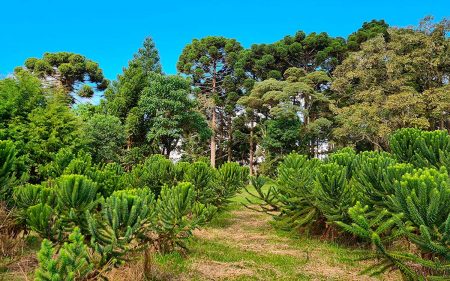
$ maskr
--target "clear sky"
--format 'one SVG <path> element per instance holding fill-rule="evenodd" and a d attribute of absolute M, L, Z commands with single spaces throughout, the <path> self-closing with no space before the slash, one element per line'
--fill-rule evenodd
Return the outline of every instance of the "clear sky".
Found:
<path fill-rule="evenodd" d="M 255 1 L 234 0 L 224 1 L 209 0 L 173 1 L 129 0 L 125 1 L 89 0 L 62 1 L 50 0 L 5 0 L 0 3 L 0 76 L 4 76 L 13 71 L 14 67 L 21 65 L 27 57 L 41 57 L 44 52 L 68 51 L 82 54 L 99 63 L 107 78 L 114 79 L 139 47 L 146 36 L 152 36 L 160 53 L 163 69 L 168 74 L 176 73 L 176 63 L 183 47 L 193 39 L 209 35 L 221 35 L 226 37 L 235 38 L 247 47 L 254 43 L 270 43 L 303 29 L 306 33 L 326 31 L 333 36 L 346 36 L 359 28 L 363 22 L 373 19 L 384 19 L 392 26 L 403 26 L 416 25 L 425 15 L 434 15 L 437 20 L 450 16 L 450 0 L 418 0 L 398 1 L 394 0 L 362 1 L 329 0 L 313 1 L 289 0 L 267 1 L 263 0 Z"/>

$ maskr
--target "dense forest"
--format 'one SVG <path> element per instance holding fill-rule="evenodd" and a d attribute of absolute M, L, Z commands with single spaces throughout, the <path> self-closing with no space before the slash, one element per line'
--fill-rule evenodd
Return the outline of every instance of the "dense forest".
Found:
<path fill-rule="evenodd" d="M 371 20 L 345 38 L 331 36 L 325 32 L 307 34 L 300 30 L 273 43 L 257 44 L 245 49 L 236 39 L 214 36 L 195 39 L 184 47 L 177 64 L 178 75 L 164 74 L 155 42 L 148 36 L 114 81 L 107 81 L 99 64 L 82 55 L 68 52 L 45 53 L 40 58 L 29 58 L 0 83 L 0 280 L 69 280 L 121 280 L 108 275 L 135 260 L 142 261 L 142 280 L 179 280 L 155 275 L 156 258 L 180 252 L 184 260 L 189 258 L 191 240 L 198 228 L 207 228 L 237 205 L 271 216 L 271 227 L 289 233 L 291 239 L 306 236 L 365 250 L 361 258 L 367 260 L 363 274 L 381 277 L 393 271 L 406 280 L 449 280 L 450 275 L 450 122 L 450 23 L 447 19 L 437 22 L 427 16 L 415 27 L 392 27 L 383 20 Z M 24 257 L 24 253 L 31 255 L 33 261 L 22 279 L 13 267 Z M 236 205 L 236 196 L 244 196 L 245 200 Z M 241 276 L 241 280 L 264 280 Z M 304 280 L 294 274 L 290 280 Z"/>

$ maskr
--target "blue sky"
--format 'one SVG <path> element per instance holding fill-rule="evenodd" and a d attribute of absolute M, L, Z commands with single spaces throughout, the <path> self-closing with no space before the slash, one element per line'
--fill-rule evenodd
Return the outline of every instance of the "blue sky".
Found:
<path fill-rule="evenodd" d="M 235 38 L 247 47 L 254 43 L 268 43 L 276 41 L 289 34 L 293 34 L 298 30 L 303 30 L 308 33 L 325 31 L 334 36 L 346 36 L 360 27 L 363 22 L 373 19 L 385 19 L 391 26 L 403 26 L 416 25 L 425 15 L 434 15 L 437 20 L 450 16 L 450 0 L 416 1 L 418 0 L 400 1 L 391 0 L 365 1 L 324 0 L 320 1 L 249 1 L 239 0 L 221 1 L 211 0 L 195 1 L 142 1 L 130 0 L 126 1 L 86 0 L 69 1 L 41 0 L 12 0 L 0 3 L 0 76 L 5 76 L 29 57 L 41 57 L 44 52 L 68 51 L 82 54 L 99 63 L 108 79 L 114 79 L 139 47 L 146 36 L 152 36 L 159 50 L 164 71 L 169 74 L 176 73 L 176 62 L 184 46 L 193 39 L 209 35 L 221 35 L 226 37 Z"/>

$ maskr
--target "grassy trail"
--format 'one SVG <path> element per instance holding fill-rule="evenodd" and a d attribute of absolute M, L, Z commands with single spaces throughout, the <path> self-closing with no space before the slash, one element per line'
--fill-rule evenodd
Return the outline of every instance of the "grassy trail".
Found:
<path fill-rule="evenodd" d="M 399 276 L 393 273 L 383 279 L 359 275 L 360 271 L 366 266 L 360 262 L 354 261 L 356 257 L 362 250 L 348 248 L 329 242 L 316 239 L 302 238 L 293 238 L 284 233 L 275 230 L 270 224 L 271 217 L 266 214 L 260 213 L 247 209 L 240 203 L 245 201 L 245 195 L 241 194 L 235 198 L 229 211 L 223 213 L 207 227 L 196 231 L 193 239 L 189 244 L 190 251 L 185 259 L 178 254 L 155 257 L 161 272 L 170 273 L 161 279 L 166 280 L 170 279 L 177 280 L 398 280 Z"/>

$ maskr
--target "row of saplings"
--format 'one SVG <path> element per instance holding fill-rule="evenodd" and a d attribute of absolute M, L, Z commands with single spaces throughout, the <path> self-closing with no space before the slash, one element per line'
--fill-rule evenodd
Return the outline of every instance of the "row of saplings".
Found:
<path fill-rule="evenodd" d="M 333 238 L 352 238 L 355 243 L 368 242 L 374 245 L 372 254 L 361 257 L 363 259 L 375 259 L 373 264 L 362 273 L 373 275 L 378 275 L 397 268 L 405 280 L 450 280 L 450 184 L 448 171 L 450 171 L 450 137 L 446 131 L 438 131 L 428 132 L 415 129 L 401 129 L 390 137 L 390 152 L 369 151 L 358 153 L 346 147 L 323 160 L 312 159 L 296 154 L 289 154 L 279 166 L 277 178 L 273 181 L 260 176 L 250 180 L 257 191 L 248 190 L 253 196 L 264 201 L 259 208 L 274 215 L 274 223 L 282 227 L 298 230 Z"/>
<path fill-rule="evenodd" d="M 235 163 L 226 163 L 216 170 L 203 162 L 188 163 L 182 162 L 175 164 L 160 155 L 151 156 L 143 163 L 126 172 L 118 164 L 93 165 L 89 154 L 74 155 L 68 150 L 61 150 L 56 156 L 54 161 L 42 169 L 41 173 L 46 173 L 48 180 L 40 185 L 27 184 L 13 187 L 13 175 L 5 172 L 14 160 L 14 146 L 7 142 L 0 142 L 0 156 L 3 160 L 0 172 L 4 200 L 14 215 L 17 225 L 23 226 L 19 233 L 37 234 L 44 239 L 38 254 L 39 266 L 35 273 L 35 280 L 81 280 L 93 278 L 105 278 L 105 272 L 112 267 L 122 265 L 135 251 L 156 251 L 164 253 L 185 249 L 185 241 L 191 234 L 192 230 L 208 222 L 228 201 L 247 181 L 248 170 Z"/>

